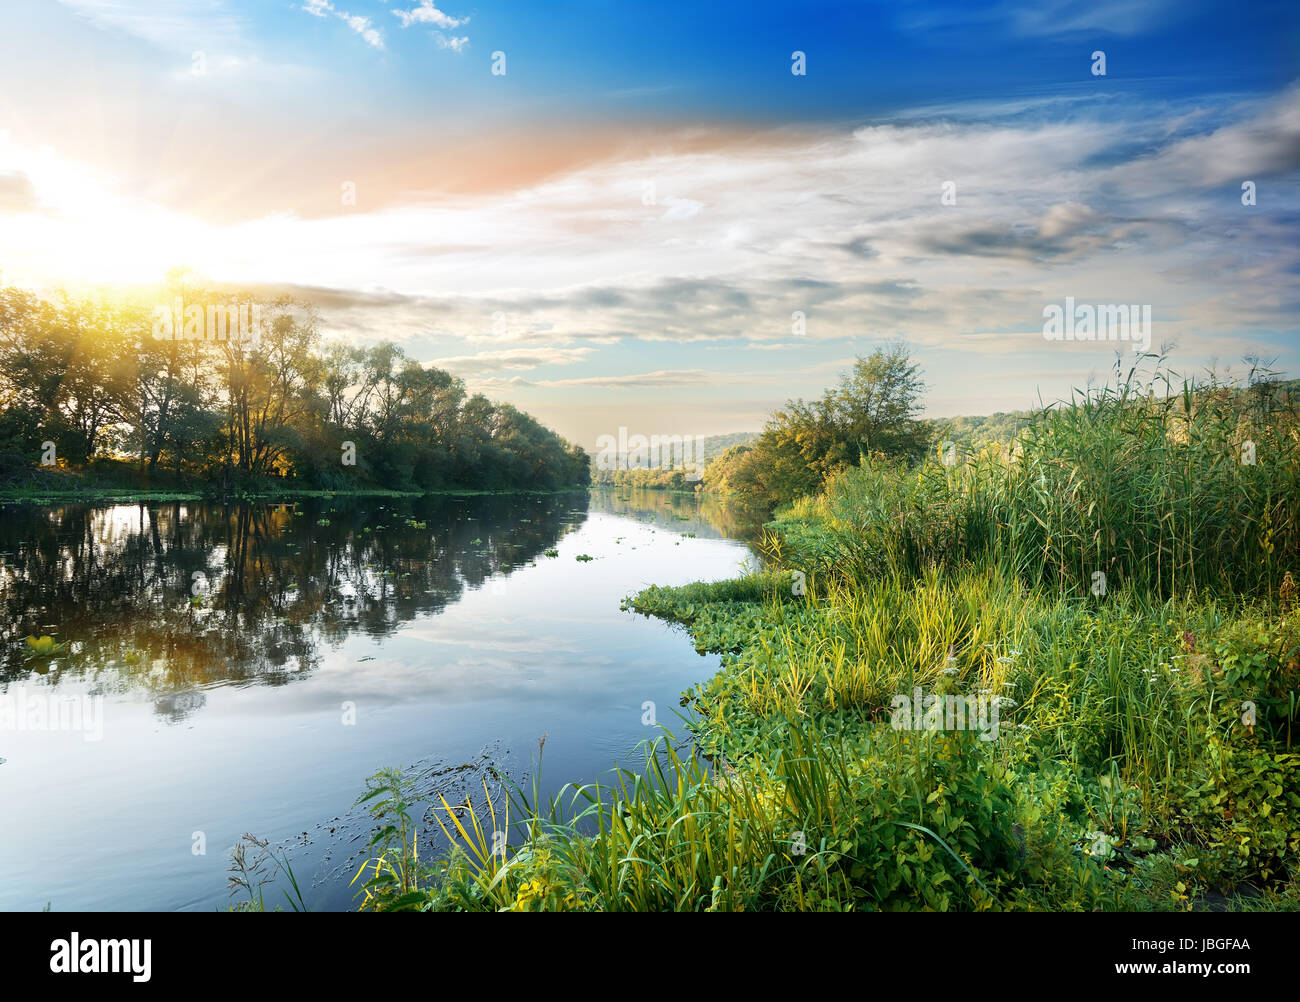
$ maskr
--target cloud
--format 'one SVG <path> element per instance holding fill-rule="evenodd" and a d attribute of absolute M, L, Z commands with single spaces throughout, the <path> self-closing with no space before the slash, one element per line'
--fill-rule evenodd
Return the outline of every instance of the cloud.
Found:
<path fill-rule="evenodd" d="M 877 252 L 865 238 L 853 238 L 846 242 L 834 245 L 854 256 L 866 260 L 870 260 L 879 256 Z"/>
<path fill-rule="evenodd" d="M 371 26 L 371 22 L 367 17 L 345 13 L 339 13 L 340 18 L 369 44 L 375 48 L 384 49 L 382 33 Z"/>
<path fill-rule="evenodd" d="M 1098 32 L 1124 36 L 1138 35 L 1156 26 L 1167 27 L 1180 11 L 1172 0 L 1019 0 L 1019 2 L 999 4 L 999 8 L 1014 32 L 1025 36 L 1048 37 L 1081 32 Z"/>
<path fill-rule="evenodd" d="M 661 218 L 669 221 L 690 219 L 698 215 L 703 208 L 703 203 L 692 199 L 669 197 L 664 199 L 664 203 L 667 207 Z"/>
<path fill-rule="evenodd" d="M 320 18 L 325 18 L 332 15 L 346 24 L 368 44 L 377 49 L 385 49 L 382 31 L 373 27 L 369 18 L 336 9 L 330 0 L 307 0 L 301 8 L 307 13 Z"/>
<path fill-rule="evenodd" d="M 1202 191 L 1226 184 L 1239 185 L 1240 181 L 1292 174 L 1300 170 L 1300 84 L 1295 84 L 1275 99 L 1245 103 L 1241 109 L 1243 117 L 1193 135 L 1179 138 L 1147 154 L 1116 165 L 1110 171 L 1107 180 L 1113 185 L 1147 196 L 1183 189 Z"/>
<path fill-rule="evenodd" d="M 900 337 L 915 345 L 941 399 L 1001 395 L 1000 407 L 1032 403 L 1038 386 L 1009 372 L 1107 370 L 1111 348 L 1082 344 L 1059 350 L 1042 339 L 1042 308 L 1070 296 L 1080 303 L 1152 304 L 1156 343 L 1173 339 L 1193 365 L 1259 348 L 1262 354 L 1295 358 L 1300 197 L 1294 184 L 1300 101 L 1294 88 L 1265 101 L 1199 97 L 1196 102 L 1114 102 L 1022 117 L 985 107 L 982 117 L 925 115 L 851 128 L 835 125 L 688 139 L 661 131 L 653 153 L 603 153 L 504 190 L 408 191 L 400 201 L 305 219 L 284 214 L 185 232 L 213 263 L 204 270 L 233 283 L 275 277 L 275 285 L 318 303 L 327 332 L 358 344 L 393 338 L 415 356 L 510 392 L 536 414 L 617 390 L 617 406 L 642 406 L 709 388 L 720 413 L 729 400 L 812 396 L 836 377 L 830 362 Z M 43 206 L 64 216 L 23 217 L 11 243 L 26 255 L 0 263 L 64 262 L 81 247 L 73 211 L 33 163 L 0 163 L 29 176 Z M 132 212 L 132 232 L 142 245 L 169 246 L 173 227 L 148 230 L 148 214 Z M 1241 206 L 1239 183 L 1259 179 L 1259 205 Z M 565 378 L 536 379 L 536 369 L 575 365 Z M 955 184 L 956 204 L 941 201 L 946 181 Z M 641 199 L 650 181 L 656 196 L 648 206 Z"/>
<path fill-rule="evenodd" d="M 457 35 L 445 33 L 468 23 L 470 17 L 457 17 L 446 14 L 435 5 L 434 0 L 420 0 L 419 6 L 406 10 L 394 10 L 393 14 L 400 19 L 402 29 L 417 25 L 430 25 L 445 30 L 432 32 L 432 36 L 437 46 L 442 49 L 461 52 L 468 46 L 470 40 L 467 35 Z"/>
<path fill-rule="evenodd" d="M 693 386 L 716 386 L 738 381 L 740 377 L 734 374 L 700 370 L 657 370 L 651 372 L 615 375 L 606 375 L 553 380 L 532 381 L 527 385 L 549 388 L 589 388 L 612 389 L 652 388 L 658 389 Z M 512 380 L 518 386 L 519 380 Z"/>
<path fill-rule="evenodd" d="M 1130 37 L 1144 33 L 1155 27 L 1164 27 L 1180 15 L 1186 15 L 1189 4 L 1176 4 L 1171 0 L 1000 0 L 990 3 L 968 3 L 960 6 L 927 4 L 923 6 L 901 5 L 896 22 L 905 30 L 933 38 L 954 32 L 968 32 L 972 25 L 1029 38 L 1049 38 L 1072 34 L 1089 33 Z"/>
<path fill-rule="evenodd" d="M 628 159 L 609 158 L 506 193 L 419 198 L 402 207 L 293 224 L 252 223 L 231 231 L 233 243 L 260 248 L 289 281 L 337 288 L 329 324 L 351 336 L 391 336 L 445 347 L 433 357 L 469 357 L 450 344 L 499 349 L 650 343 L 772 346 L 791 343 L 796 311 L 807 321 L 800 345 L 907 337 L 919 345 L 979 352 L 1029 351 L 1047 301 L 1151 303 L 1164 333 L 1195 346 L 1213 345 L 1226 326 L 1264 336 L 1295 327 L 1288 297 L 1240 295 L 1234 282 L 1249 265 L 1253 289 L 1286 286 L 1299 256 L 1282 213 L 1300 206 L 1283 185 L 1265 189 L 1274 203 L 1254 216 L 1214 187 L 1225 169 L 1203 154 L 1253 142 L 1259 168 L 1288 169 L 1297 96 L 1292 90 L 1267 102 L 1217 103 L 1204 115 L 1172 102 L 1164 119 L 1134 110 L 1151 139 L 1134 148 L 1132 121 L 1105 116 L 1007 123 L 933 121 L 758 136 L 740 144 Z M 347 296 L 350 283 L 381 282 L 393 292 Z M 940 202 L 946 181 L 956 183 L 956 205 Z M 655 205 L 642 203 L 646 181 L 654 181 Z M 496 314 L 506 315 L 505 333 L 493 331 Z M 664 207 L 699 207 L 667 217 Z"/>
<path fill-rule="evenodd" d="M 595 349 L 588 347 L 564 348 L 539 348 L 528 349 L 508 349 L 481 352 L 476 354 L 440 358 L 433 360 L 432 364 L 462 376 L 478 376 L 486 373 L 510 370 L 528 370 L 550 365 L 566 365 L 582 360 Z"/>
<path fill-rule="evenodd" d="M 1009 224 L 991 220 L 972 226 L 936 225 L 918 235 L 918 244 L 926 253 L 1018 258 L 1040 262 L 1095 253 L 1124 239 L 1131 239 L 1140 232 L 1140 224 L 1104 216 L 1082 203 L 1059 203 L 1049 207 L 1040 218 L 1027 224 Z"/>
<path fill-rule="evenodd" d="M 398 17 L 403 28 L 409 27 L 413 24 L 430 24 L 436 27 L 449 30 L 456 28 L 468 22 L 468 17 L 457 18 L 448 15 L 436 7 L 433 0 L 421 0 L 420 5 L 409 10 L 394 10 L 393 14 Z"/>

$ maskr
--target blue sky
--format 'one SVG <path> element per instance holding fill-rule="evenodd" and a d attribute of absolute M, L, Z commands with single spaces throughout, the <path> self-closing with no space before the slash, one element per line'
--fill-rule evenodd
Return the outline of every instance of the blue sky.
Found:
<path fill-rule="evenodd" d="M 1174 344 L 1175 367 L 1191 372 L 1257 352 L 1300 376 L 1296 312 L 1300 206 L 1300 24 L 1295 3 L 593 3 L 308 0 L 304 3 L 134 0 L 10 1 L 0 11 L 0 266 L 6 279 L 39 286 L 104 283 L 146 289 L 170 266 L 183 263 L 220 282 L 287 290 L 319 303 L 331 334 L 361 342 L 390 337 L 492 396 L 513 401 L 585 445 L 623 425 L 648 434 L 701 434 L 752 429 L 788 397 L 814 395 L 882 340 L 908 339 L 927 372 L 929 414 L 983 413 L 1053 399 L 1110 371 L 1115 345 L 1045 342 L 1043 307 L 1065 301 L 1152 305 L 1156 343 Z M 793 52 L 805 53 L 807 75 L 791 74 Z M 1255 185 L 1256 204 L 1242 205 L 1242 183 Z M 1106 75 L 1091 72 L 1096 50 L 1105 52 Z"/>

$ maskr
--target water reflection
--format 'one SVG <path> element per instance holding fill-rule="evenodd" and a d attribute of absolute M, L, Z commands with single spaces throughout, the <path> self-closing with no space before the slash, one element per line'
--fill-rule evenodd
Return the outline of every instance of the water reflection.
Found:
<path fill-rule="evenodd" d="M 4 644 L 0 662 L 0 690 L 36 672 L 49 687 L 74 678 L 95 694 L 148 695 L 158 716 L 175 723 L 203 709 L 206 689 L 217 684 L 287 685 L 318 668 L 321 644 L 335 644 L 354 632 L 381 639 L 418 616 L 440 613 L 468 590 L 532 562 L 585 519 L 590 499 L 585 492 L 563 495 L 450 497 L 441 495 L 407 499 L 314 499 L 283 505 L 184 503 L 95 507 L 76 505 L 7 507 L 0 528 L 0 605 Z M 47 634 L 68 645 L 52 656 L 31 656 L 22 638 Z"/>
<path fill-rule="evenodd" d="M 591 510 L 646 520 L 659 519 L 683 532 L 691 531 L 703 538 L 726 538 L 756 544 L 761 541 L 763 524 L 772 517 L 766 509 L 729 498 L 702 493 L 623 487 L 612 487 L 593 492 Z"/>
<path fill-rule="evenodd" d="M 206 909 L 225 906 L 227 851 L 247 831 L 289 847 L 313 910 L 353 907 L 351 879 L 370 821 L 348 813 L 367 776 L 383 765 L 411 765 L 474 792 L 489 766 L 517 780 L 529 775 L 531 756 L 545 733 L 547 770 L 535 773 L 547 796 L 569 783 L 608 781 L 610 768 L 639 764 L 648 704 L 668 723 L 684 689 L 717 672 L 718 657 L 698 655 L 678 627 L 620 610 L 620 598 L 646 586 L 728 578 L 753 563 L 734 509 L 703 497 L 605 489 L 568 495 L 305 500 L 299 505 L 181 503 L 107 506 L 15 506 L 0 519 L 0 782 L 10 803 L 23 805 L 0 824 L 0 859 L 58 858 L 59 867 L 0 867 L 0 909 Z M 25 636 L 51 635 L 66 646 L 42 655 L 25 654 Z M 93 715 L 94 727 L 62 724 L 64 705 Z M 29 707 L 59 718 L 58 727 L 28 720 Z M 208 852 L 192 853 L 194 832 L 205 833 Z"/>
<path fill-rule="evenodd" d="M 0 523 L 0 690 L 35 673 L 51 688 L 75 678 L 95 694 L 149 698 L 158 717 L 177 723 L 203 709 L 206 689 L 217 684 L 285 685 L 312 673 L 319 665 L 321 644 L 335 645 L 356 632 L 380 640 L 417 617 L 441 613 L 470 590 L 534 562 L 594 512 L 633 517 L 667 531 L 704 537 L 756 540 L 765 514 L 703 495 L 627 489 L 610 489 L 559 495 L 428 496 L 408 499 L 308 498 L 294 504 L 149 503 L 98 507 L 78 504 L 8 506 Z M 67 645 L 52 656 L 32 656 L 23 639 L 48 635 Z"/>

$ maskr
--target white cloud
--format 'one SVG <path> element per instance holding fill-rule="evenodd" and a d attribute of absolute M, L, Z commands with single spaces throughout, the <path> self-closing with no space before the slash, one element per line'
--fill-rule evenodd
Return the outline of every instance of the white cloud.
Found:
<path fill-rule="evenodd" d="M 441 48 L 450 49 L 457 52 L 461 52 L 469 42 L 468 36 L 458 36 L 460 37 L 447 36 L 440 33 L 434 33 L 434 37 L 437 45 Z"/>
<path fill-rule="evenodd" d="M 798 375 L 822 357 L 866 350 L 877 340 L 905 336 L 926 353 L 940 397 L 1001 393 L 1003 408 L 1031 403 L 1036 385 L 1009 374 L 1047 369 L 1105 371 L 1110 351 L 1105 345 L 1056 350 L 1042 339 L 1042 307 L 1070 296 L 1083 303 L 1150 303 L 1156 318 L 1156 340 L 1178 338 L 1186 359 L 1235 358 L 1251 347 L 1294 357 L 1300 257 L 1293 230 L 1300 204 L 1293 184 L 1300 89 L 1262 103 L 1199 102 L 1211 112 L 1189 121 L 1187 106 L 1133 106 L 1128 117 L 1037 116 L 1031 121 L 906 120 L 901 124 L 770 133 L 703 151 L 601 161 L 508 193 L 412 196 L 405 206 L 305 220 L 279 216 L 221 228 L 129 208 L 130 222 L 100 219 L 108 194 L 69 203 L 37 158 L 0 164 L 0 173 L 29 177 L 44 212 L 20 217 L 11 244 L 24 250 L 0 267 L 56 270 L 71 260 L 122 262 L 113 242 L 126 228 L 141 249 L 202 248 L 197 266 L 218 280 L 291 284 L 321 298 L 326 324 L 356 341 L 392 336 L 454 371 L 491 375 L 536 393 L 624 388 L 629 398 L 663 388 L 747 386 L 814 391 L 835 374 Z M 572 378 L 528 381 L 512 374 L 551 365 L 573 365 Z M 1260 205 L 1240 205 L 1239 172 L 1259 182 Z M 956 205 L 940 202 L 946 181 L 955 182 Z M 791 328 L 796 310 L 806 317 L 805 337 Z M 497 313 L 509 317 L 504 333 L 493 332 Z M 759 371 L 733 372 L 737 356 Z M 642 202 L 649 181 L 656 198 Z"/>
<path fill-rule="evenodd" d="M 550 365 L 567 365 L 585 359 L 594 349 L 590 347 L 562 348 L 539 347 L 533 348 L 514 348 L 480 352 L 472 355 L 452 356 L 435 359 L 433 364 L 460 375 L 478 375 L 490 372 L 528 370 Z"/>
<path fill-rule="evenodd" d="M 922 6 L 901 5 L 896 16 L 901 27 L 925 36 L 941 36 L 944 32 L 960 31 L 974 24 L 1005 30 L 1024 37 L 1056 37 L 1069 34 L 1087 33 L 1132 36 L 1158 26 L 1167 25 L 1173 20 L 1188 13 L 1189 4 L 1176 4 L 1169 0 L 1001 0 L 988 4 L 965 4 L 957 6 L 928 3 Z"/>
<path fill-rule="evenodd" d="M 371 26 L 372 22 L 366 17 L 346 13 L 342 13 L 338 16 L 343 20 L 371 46 L 382 49 L 384 46 L 381 32 Z"/>
<path fill-rule="evenodd" d="M 374 28 L 369 18 L 336 9 L 330 0 L 307 0 L 301 8 L 307 13 L 317 17 L 324 18 L 331 14 L 346 24 L 368 44 L 378 49 L 384 49 L 383 35 L 379 29 Z"/>
<path fill-rule="evenodd" d="M 409 10 L 393 10 L 393 14 L 400 19 L 403 29 L 414 24 L 430 24 L 440 28 L 450 30 L 458 27 L 468 22 L 468 17 L 459 18 L 448 15 L 435 6 L 433 0 L 421 0 L 420 5 Z"/>

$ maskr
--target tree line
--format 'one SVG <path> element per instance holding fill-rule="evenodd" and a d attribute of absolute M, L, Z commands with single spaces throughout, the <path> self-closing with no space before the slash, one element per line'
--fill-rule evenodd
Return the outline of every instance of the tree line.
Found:
<path fill-rule="evenodd" d="M 468 393 L 462 380 L 441 369 L 417 363 L 392 341 L 365 348 L 322 338 L 317 311 L 286 297 L 266 301 L 245 293 L 228 296 L 175 284 L 162 307 L 125 298 L 43 294 L 15 287 L 0 288 L 0 475 L 11 481 L 44 467 L 112 469 L 140 483 L 184 479 L 231 489 L 279 480 L 310 488 L 343 489 L 373 485 L 394 489 L 554 489 L 587 484 L 590 475 L 587 453 L 511 405 Z M 259 320 L 254 338 L 214 329 L 202 320 L 238 310 Z M 185 319 L 184 324 L 159 324 L 159 312 Z"/>

